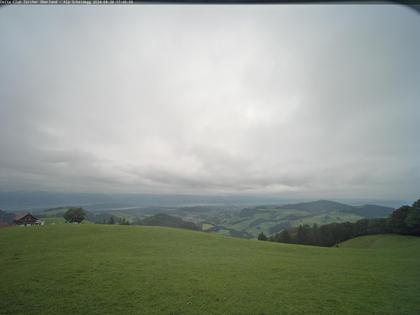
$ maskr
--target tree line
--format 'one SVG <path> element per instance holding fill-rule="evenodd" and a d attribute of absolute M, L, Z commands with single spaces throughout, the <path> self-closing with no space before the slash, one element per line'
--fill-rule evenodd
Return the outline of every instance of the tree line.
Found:
<path fill-rule="evenodd" d="M 139 225 L 160 226 L 164 226 L 182 228 L 196 230 L 201 230 L 201 228 L 193 222 L 185 221 L 181 218 L 162 213 L 156 214 L 142 219 L 136 218 L 130 221 L 129 219 L 122 217 L 112 215 L 108 214 L 99 215 L 99 216 L 87 211 L 82 208 L 78 207 L 71 207 L 62 215 L 67 223 L 80 223 L 87 218 L 90 221 L 94 223 L 115 225 L 113 224 L 124 225 Z"/>
<path fill-rule="evenodd" d="M 420 198 L 410 206 L 406 205 L 395 210 L 388 218 L 362 219 L 353 223 L 348 222 L 342 223 L 332 223 L 319 226 L 316 223 L 311 226 L 306 224 L 293 228 L 287 229 L 273 235 L 267 237 L 263 232 L 258 235 L 258 240 L 265 240 L 277 242 L 309 245 L 324 246 L 333 246 L 339 243 L 358 236 L 374 234 L 382 234 L 391 233 L 420 236 Z"/>

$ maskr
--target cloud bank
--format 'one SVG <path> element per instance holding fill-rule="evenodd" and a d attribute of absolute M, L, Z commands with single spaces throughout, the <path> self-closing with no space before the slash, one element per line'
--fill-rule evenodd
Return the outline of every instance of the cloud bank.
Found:
<path fill-rule="evenodd" d="M 385 198 L 418 198 L 420 183 L 420 144 L 419 137 L 420 99 L 420 16 L 406 8 L 392 5 L 328 6 L 187 6 L 141 6 L 7 7 L 0 10 L 0 148 L 0 190 L 39 190 L 75 192 L 238 193 L 258 193 Z"/>

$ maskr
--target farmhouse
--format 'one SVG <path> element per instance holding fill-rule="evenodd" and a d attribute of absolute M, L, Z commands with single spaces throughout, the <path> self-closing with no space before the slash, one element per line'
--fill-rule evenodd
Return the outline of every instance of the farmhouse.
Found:
<path fill-rule="evenodd" d="M 22 215 L 16 215 L 14 221 L 15 224 L 18 225 L 24 226 L 33 225 L 43 225 L 44 222 L 35 217 L 31 214 L 30 213 L 26 213 Z"/>

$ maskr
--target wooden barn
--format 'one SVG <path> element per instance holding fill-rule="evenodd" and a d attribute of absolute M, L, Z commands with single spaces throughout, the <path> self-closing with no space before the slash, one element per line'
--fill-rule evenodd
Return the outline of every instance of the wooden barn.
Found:
<path fill-rule="evenodd" d="M 33 225 L 43 225 L 43 221 L 42 221 L 35 217 L 31 214 L 29 213 L 25 213 L 27 214 L 20 215 L 16 215 L 14 221 L 15 224 L 18 225 L 24 226 Z"/>

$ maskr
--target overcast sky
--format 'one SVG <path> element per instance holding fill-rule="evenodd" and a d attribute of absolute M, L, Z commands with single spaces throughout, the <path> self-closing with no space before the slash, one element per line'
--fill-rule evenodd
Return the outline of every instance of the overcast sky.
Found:
<path fill-rule="evenodd" d="M 420 15 L 407 8 L 390 5 L 286 6 L 163 6 L 26 6 L 4 7 L 0 10 L 0 191 L 35 190 L 70 192 L 259 193 L 328 197 L 381 198 L 420 198 Z"/>

